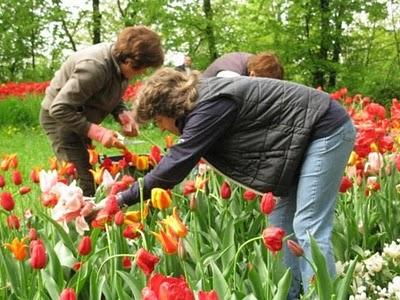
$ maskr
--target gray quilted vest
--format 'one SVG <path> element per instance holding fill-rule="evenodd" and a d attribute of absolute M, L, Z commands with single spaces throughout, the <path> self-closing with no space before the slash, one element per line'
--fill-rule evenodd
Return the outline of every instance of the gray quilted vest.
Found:
<path fill-rule="evenodd" d="M 204 157 L 211 165 L 237 183 L 262 193 L 271 192 L 278 196 L 283 196 L 287 194 L 289 187 L 297 182 L 298 172 L 303 160 L 303 156 L 308 145 L 314 126 L 327 110 L 331 101 L 329 94 L 305 86 L 285 81 L 266 78 L 243 77 L 229 78 L 215 78 L 202 79 L 199 88 L 199 101 L 212 101 L 224 98 L 237 102 L 238 112 L 235 122 L 219 141 Z"/>

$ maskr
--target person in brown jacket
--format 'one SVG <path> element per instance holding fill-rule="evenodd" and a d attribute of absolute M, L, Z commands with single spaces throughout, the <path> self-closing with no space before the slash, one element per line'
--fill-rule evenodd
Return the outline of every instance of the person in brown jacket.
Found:
<path fill-rule="evenodd" d="M 40 122 L 52 145 L 53 150 L 58 160 L 72 162 L 77 169 L 79 184 L 85 196 L 93 196 L 95 192 L 95 186 L 93 178 L 89 171 L 91 167 L 87 147 L 93 140 L 102 143 L 106 148 L 123 146 L 117 138 L 116 132 L 98 125 L 110 114 L 121 124 L 123 133 L 128 136 L 137 136 L 138 128 L 129 110 L 123 102 L 122 98 L 130 80 L 135 76 L 141 74 L 149 67 L 159 67 L 163 64 L 164 56 L 160 36 L 146 26 L 134 26 L 123 29 L 119 34 L 115 43 L 102 43 L 91 46 L 72 54 L 55 74 L 48 87 L 41 105 Z"/>

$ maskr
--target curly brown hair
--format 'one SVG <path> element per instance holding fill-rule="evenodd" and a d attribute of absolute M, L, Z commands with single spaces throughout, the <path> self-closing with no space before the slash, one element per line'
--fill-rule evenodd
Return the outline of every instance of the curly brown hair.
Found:
<path fill-rule="evenodd" d="M 247 67 L 248 73 L 253 72 L 255 76 L 260 77 L 265 77 L 279 79 L 283 79 L 284 74 L 284 70 L 277 56 L 270 52 L 264 52 L 250 57 L 247 62 Z"/>
<path fill-rule="evenodd" d="M 199 82 L 200 73 L 195 71 L 188 75 L 171 68 L 164 67 L 158 70 L 145 82 L 138 95 L 133 108 L 136 121 L 139 123 L 144 123 L 154 119 L 158 115 L 176 119 L 184 116 L 193 109 L 196 103 L 198 96 L 197 86 Z"/>
<path fill-rule="evenodd" d="M 156 32 L 145 26 L 132 26 L 124 29 L 119 33 L 113 49 L 113 55 L 119 63 L 129 62 L 133 68 L 142 68 L 153 67 L 158 68 L 164 63 L 164 53 L 161 44 L 161 38 Z"/>

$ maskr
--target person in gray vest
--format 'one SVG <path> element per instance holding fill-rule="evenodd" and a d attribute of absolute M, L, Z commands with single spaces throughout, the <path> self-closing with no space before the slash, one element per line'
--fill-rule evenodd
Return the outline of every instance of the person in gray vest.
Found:
<path fill-rule="evenodd" d="M 102 43 L 91 46 L 72 54 L 55 74 L 48 87 L 41 105 L 40 118 L 41 125 L 50 140 L 57 159 L 73 163 L 77 169 L 79 184 L 85 196 L 94 196 L 95 186 L 93 177 L 89 171 L 91 168 L 87 146 L 91 144 L 91 139 L 99 142 L 106 147 L 124 147 L 117 139 L 117 133 L 99 125 L 109 113 L 121 124 L 123 133 L 128 136 L 134 136 L 138 134 L 138 128 L 131 113 L 123 102 L 122 98 L 130 80 L 135 76 L 141 74 L 149 67 L 158 67 L 163 64 L 164 56 L 159 35 L 144 25 L 124 28 L 119 34 L 115 43 Z"/>
<path fill-rule="evenodd" d="M 265 77 L 279 79 L 283 79 L 284 73 L 284 69 L 277 56 L 270 52 L 263 52 L 255 55 L 244 52 L 231 52 L 233 53 L 228 53 L 218 58 L 208 66 L 208 67 L 202 74 L 203 78 L 215 77 L 225 77 L 246 76 Z"/>
<path fill-rule="evenodd" d="M 158 127 L 180 136 L 179 142 L 169 149 L 168 153 L 154 169 L 144 177 L 144 199 L 150 198 L 151 188 L 157 187 L 169 189 L 183 180 L 191 171 L 201 158 L 205 159 L 212 167 L 244 187 L 260 194 L 270 192 L 282 197 L 273 213 L 275 225 L 283 228 L 289 236 L 292 232 L 306 254 L 310 258 L 310 244 L 308 233 L 313 235 L 326 259 L 331 276 L 335 276 L 335 265 L 331 245 L 331 236 L 336 198 L 343 173 L 354 144 L 356 132 L 348 113 L 337 101 L 333 101 L 327 93 L 298 84 L 276 79 L 244 76 L 229 78 L 201 78 L 195 71 L 189 76 L 170 68 L 162 68 L 146 81 L 138 96 L 134 113 L 137 123 L 143 123 L 154 120 Z M 292 271 L 294 278 L 290 298 L 295 299 L 299 296 L 302 281 L 305 292 L 314 272 L 305 261 L 285 251 L 285 261 Z M 121 207 L 136 204 L 139 200 L 139 189 L 136 183 L 127 190 L 118 193 L 116 197 Z"/>

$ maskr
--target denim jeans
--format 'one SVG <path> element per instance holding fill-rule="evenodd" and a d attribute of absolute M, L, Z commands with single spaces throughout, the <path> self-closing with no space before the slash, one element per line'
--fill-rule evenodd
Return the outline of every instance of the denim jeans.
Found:
<path fill-rule="evenodd" d="M 308 234 L 313 236 L 326 259 L 328 269 L 332 277 L 336 275 L 334 257 L 331 242 L 335 205 L 340 183 L 350 154 L 354 145 L 356 132 L 352 122 L 348 121 L 331 135 L 312 141 L 305 153 L 304 161 L 301 167 L 298 183 L 291 190 L 289 196 L 280 198 L 277 203 L 276 207 L 269 217 L 269 223 L 284 229 L 287 235 L 294 233 L 292 239 L 298 242 L 302 247 L 306 256 L 311 260 L 311 250 Z M 296 257 L 290 253 L 285 244 L 283 251 L 284 264 L 292 269 L 292 282 L 288 299 L 299 299 L 301 290 L 301 283 L 303 283 L 303 291 L 307 291 L 309 282 L 314 273 L 311 267 L 305 259 Z"/>

